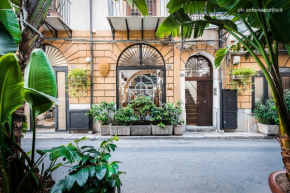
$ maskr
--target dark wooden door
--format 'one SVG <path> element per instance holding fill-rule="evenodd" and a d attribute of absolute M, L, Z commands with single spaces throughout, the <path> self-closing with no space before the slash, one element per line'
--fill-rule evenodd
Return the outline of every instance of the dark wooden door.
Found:
<path fill-rule="evenodd" d="M 238 109 L 237 98 L 237 90 L 225 89 L 223 89 L 222 92 L 222 104 L 223 102 L 222 109 L 222 114 L 223 118 L 222 127 L 224 129 L 237 129 L 238 125 L 237 124 L 237 113 Z"/>
<path fill-rule="evenodd" d="M 197 81 L 197 125 L 200 126 L 212 126 L 212 120 L 213 100 L 213 85 L 212 81 Z"/>

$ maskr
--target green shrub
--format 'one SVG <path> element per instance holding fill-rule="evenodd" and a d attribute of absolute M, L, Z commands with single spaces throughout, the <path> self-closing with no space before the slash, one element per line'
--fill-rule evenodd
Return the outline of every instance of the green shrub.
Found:
<path fill-rule="evenodd" d="M 143 96 L 139 96 L 135 98 L 135 100 L 130 101 L 129 105 L 128 106 L 132 108 L 134 111 L 134 113 L 137 117 L 138 115 L 138 120 L 141 124 L 149 120 L 149 115 L 151 111 L 151 109 L 155 107 L 154 103 L 153 102 L 150 98 L 150 97 Z"/>
<path fill-rule="evenodd" d="M 117 110 L 115 115 L 114 116 L 115 121 L 117 125 L 129 125 L 137 121 L 138 119 L 138 117 L 134 115 L 134 110 L 132 108 L 128 107 L 123 107 L 125 108 L 121 108 Z"/>
<path fill-rule="evenodd" d="M 163 107 L 153 107 L 151 110 L 150 116 L 150 120 L 153 124 L 157 124 L 162 128 L 164 128 L 166 124 L 167 125 L 171 125 L 175 124 L 176 120 L 176 109 L 173 104 L 174 103 L 165 103 L 161 106 Z"/>
<path fill-rule="evenodd" d="M 79 140 L 75 140 L 75 145 L 71 144 L 71 143 L 67 146 L 61 146 L 53 148 L 49 150 L 43 151 L 50 154 L 49 159 L 55 159 L 62 158 L 66 162 L 63 166 L 70 167 L 68 173 L 65 178 L 57 182 L 52 188 L 50 192 L 52 193 L 71 192 L 71 193 L 92 192 L 97 193 L 112 192 L 116 187 L 120 193 L 121 181 L 119 175 L 123 174 L 124 172 L 119 171 L 118 163 L 122 163 L 118 161 L 109 162 L 109 158 L 111 157 L 111 151 L 115 151 L 117 147 L 113 142 L 119 140 L 116 136 L 113 138 L 107 139 L 100 144 L 100 148 L 97 150 L 92 146 L 85 146 L 79 147 L 79 143 L 87 138 L 83 138 Z"/>
<path fill-rule="evenodd" d="M 279 124 L 279 120 L 274 100 L 271 98 L 267 100 L 266 101 L 264 104 L 257 104 L 254 110 L 255 116 L 258 120 L 261 123 L 269 125 L 277 125 Z M 285 90 L 284 93 L 284 97 L 287 108 L 288 106 L 288 111 L 290 111 L 290 90 Z"/>
<path fill-rule="evenodd" d="M 94 104 L 87 114 L 85 114 L 91 116 L 95 120 L 101 121 L 102 126 L 103 125 L 107 125 L 111 123 L 112 123 L 113 119 L 113 115 L 115 112 L 115 103 L 113 102 L 107 103 L 109 102 L 104 101 L 100 101 L 102 102 L 98 104 Z"/>

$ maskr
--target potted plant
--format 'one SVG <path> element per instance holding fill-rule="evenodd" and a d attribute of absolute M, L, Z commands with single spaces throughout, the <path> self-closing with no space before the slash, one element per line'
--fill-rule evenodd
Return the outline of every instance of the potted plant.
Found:
<path fill-rule="evenodd" d="M 86 70 L 76 68 L 76 69 L 71 70 L 68 74 L 67 79 L 68 92 L 70 97 L 82 97 L 84 92 L 87 92 L 90 86 L 89 75 Z"/>
<path fill-rule="evenodd" d="M 178 101 L 175 108 L 174 126 L 174 135 L 182 135 L 184 130 L 184 122 L 183 118 L 182 120 L 180 120 L 180 116 L 182 112 L 182 102 L 180 101 Z"/>
<path fill-rule="evenodd" d="M 151 116 L 152 128 L 152 135 L 172 135 L 173 131 L 173 125 L 175 121 L 175 108 L 173 104 L 174 103 L 165 103 L 161 106 L 163 107 L 156 107 L 152 108 Z"/>
<path fill-rule="evenodd" d="M 71 167 L 70 168 L 65 178 L 57 182 L 52 188 L 50 192 L 52 193 L 67 192 L 71 192 L 75 193 L 80 192 L 89 192 L 100 193 L 102 192 L 115 193 L 117 188 L 120 193 L 121 181 L 119 175 L 123 174 L 124 172 L 119 171 L 118 161 L 109 162 L 109 158 L 111 157 L 111 151 L 115 151 L 117 147 L 113 142 L 118 140 L 117 135 L 113 138 L 107 139 L 100 144 L 100 148 L 97 150 L 91 146 L 85 146 L 79 147 L 79 142 L 80 142 L 88 138 L 83 138 L 78 140 L 74 140 L 75 145 L 71 144 L 71 143 L 67 146 L 61 146 L 44 151 L 42 152 L 50 153 L 49 158 L 62 158 L 67 162 L 61 166 Z"/>
<path fill-rule="evenodd" d="M 231 89 L 237 89 L 239 94 L 240 92 L 241 94 L 241 90 L 248 90 L 248 86 L 251 82 L 251 81 L 250 77 L 254 76 L 258 76 L 259 74 L 253 69 L 248 67 L 245 67 L 237 69 L 232 69 L 230 73 L 232 82 L 230 83 Z"/>
<path fill-rule="evenodd" d="M 266 101 L 265 104 L 261 104 L 263 103 L 257 105 L 254 110 L 255 116 L 258 120 L 259 123 L 257 124 L 259 132 L 268 135 L 275 135 L 279 134 L 279 122 L 277 113 L 275 105 L 273 99 L 271 98 Z"/>
<path fill-rule="evenodd" d="M 102 101 L 98 104 L 94 104 L 89 111 L 90 112 L 86 114 L 90 116 L 95 120 L 93 121 L 99 121 L 100 125 L 100 129 L 101 135 L 108 135 L 110 134 L 109 129 L 109 124 L 113 122 L 113 115 L 115 112 L 115 104 L 114 102 L 110 102 Z"/>
<path fill-rule="evenodd" d="M 149 116 L 152 108 L 156 106 L 154 105 L 153 101 L 149 98 L 151 97 L 141 96 L 137 96 L 135 99 L 135 100 L 130 101 L 129 106 L 134 110 L 134 114 L 138 117 L 138 120 L 133 123 L 131 127 L 131 135 L 135 136 L 144 135 L 151 135 L 152 128 L 151 128 Z"/>
<path fill-rule="evenodd" d="M 114 116 L 115 123 L 114 124 L 110 124 L 109 128 L 110 132 L 110 135 L 114 136 L 115 135 L 130 135 L 130 129 L 132 122 L 136 121 L 138 117 L 134 116 L 134 112 L 132 108 L 128 107 L 125 107 L 117 110 L 115 115 Z"/>

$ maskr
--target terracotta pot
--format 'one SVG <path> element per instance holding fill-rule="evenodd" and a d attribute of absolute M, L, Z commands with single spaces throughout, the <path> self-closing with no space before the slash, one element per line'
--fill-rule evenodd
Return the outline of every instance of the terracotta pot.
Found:
<path fill-rule="evenodd" d="M 279 174 L 284 174 L 287 172 L 285 171 L 278 171 L 271 173 L 269 176 L 268 181 L 270 189 L 272 193 L 284 193 L 277 184 L 276 181 L 277 176 L 281 175 Z"/>

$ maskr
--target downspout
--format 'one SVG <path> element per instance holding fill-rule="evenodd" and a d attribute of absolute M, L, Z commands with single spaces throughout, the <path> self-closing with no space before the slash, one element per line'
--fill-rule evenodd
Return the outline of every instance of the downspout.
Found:
<path fill-rule="evenodd" d="M 93 31 L 92 33 L 93 27 L 93 8 L 92 10 L 93 4 L 93 0 L 90 0 L 90 41 L 91 39 L 90 48 L 90 58 L 91 58 L 90 62 L 91 78 L 91 88 L 90 103 L 90 107 L 92 107 L 93 103 L 93 88 L 94 84 L 93 79 L 93 41 L 92 43 L 93 37 Z M 93 120 L 91 116 L 90 119 L 90 131 L 93 131 Z"/>
<path fill-rule="evenodd" d="M 223 124 L 223 99 L 222 101 L 223 95 L 223 91 L 222 86 L 223 88 L 222 81 L 222 68 L 220 65 L 219 72 L 219 82 L 220 96 L 219 94 L 220 98 L 220 122 L 218 130 L 220 133 L 223 128 L 222 126 Z M 219 27 L 219 49 L 222 48 L 223 44 L 223 41 L 221 41 L 222 35 L 222 31 Z"/>

